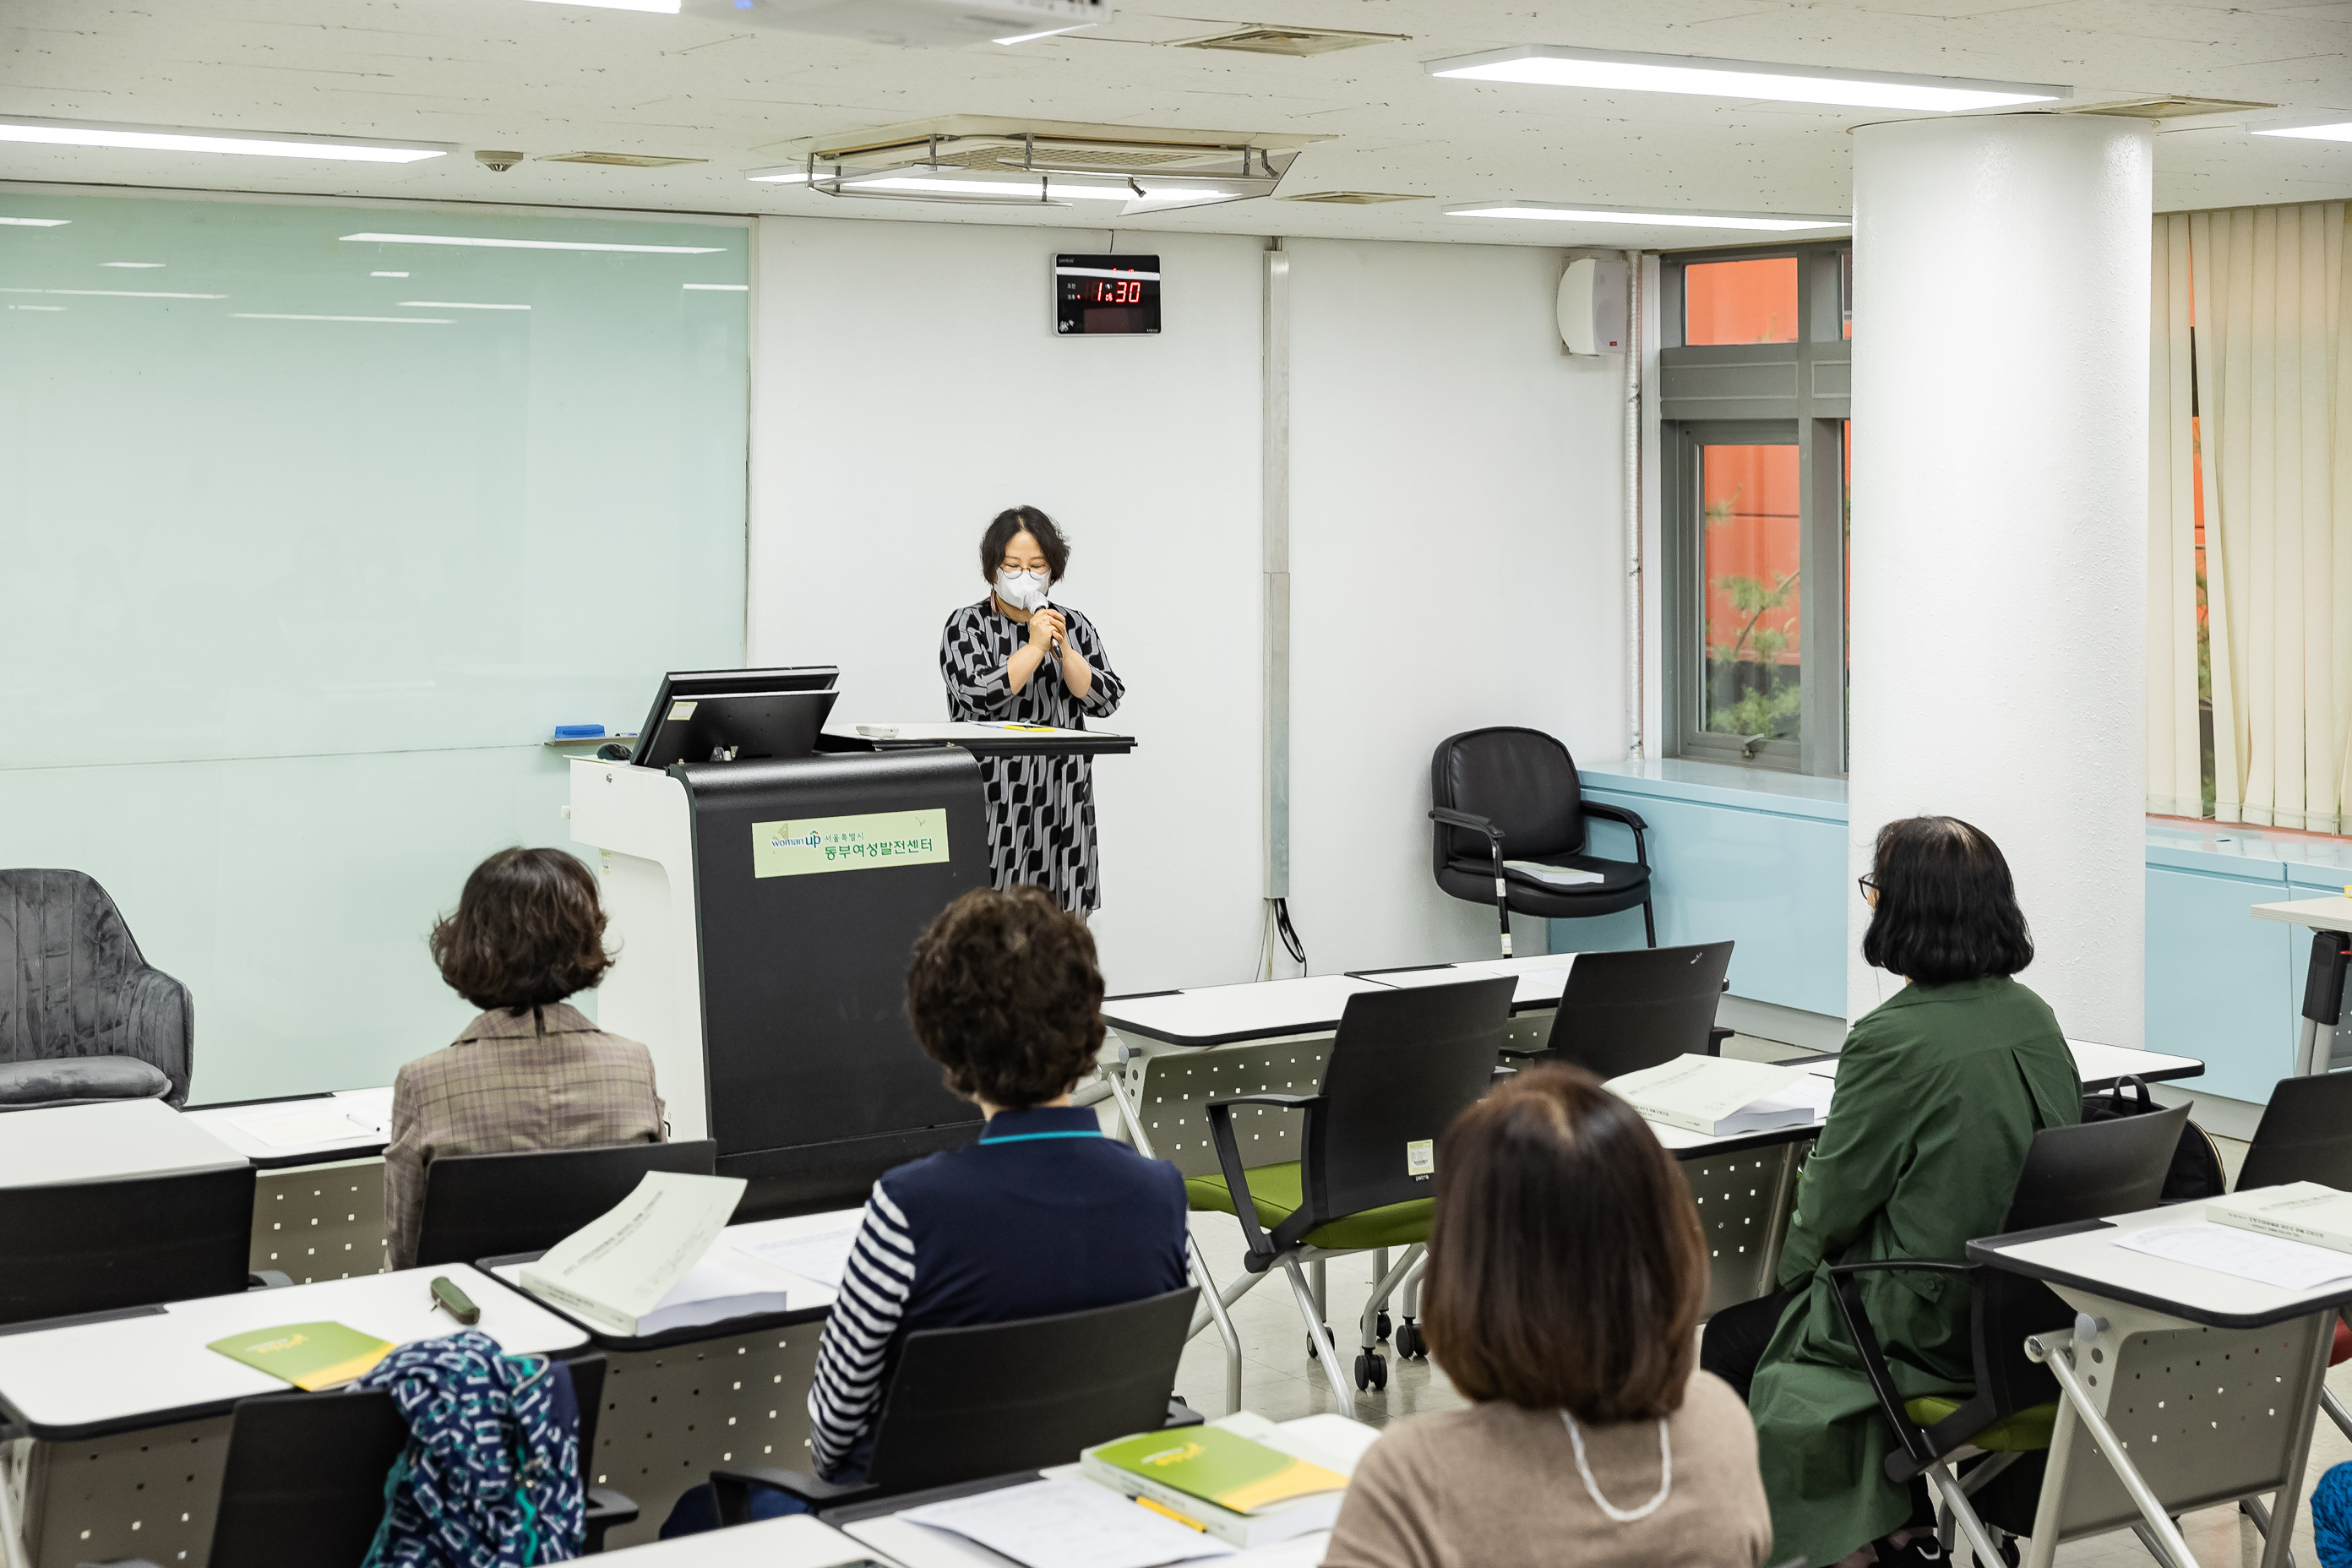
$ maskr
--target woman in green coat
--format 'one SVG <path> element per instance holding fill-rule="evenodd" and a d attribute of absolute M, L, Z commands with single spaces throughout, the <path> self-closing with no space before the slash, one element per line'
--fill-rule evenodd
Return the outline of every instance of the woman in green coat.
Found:
<path fill-rule="evenodd" d="M 1906 1492 L 1881 1468 L 1895 1444 L 1833 1300 L 1828 1265 L 1905 1258 L 1961 1259 L 1968 1240 L 1998 1233 L 2034 1131 L 2080 1121 L 2082 1090 L 2070 1051 L 2049 1005 L 2012 977 L 2034 954 L 2006 860 L 1986 834 L 1953 817 L 1916 817 L 1886 825 L 1876 842 L 1873 873 L 1861 880 L 1874 912 L 1862 949 L 1867 961 L 1910 982 L 1852 1027 L 1841 1053 L 1835 1094 L 1819 1141 L 1801 1176 L 1774 1295 L 1719 1312 L 1706 1328 L 1701 1363 L 1748 1394 L 1775 1531 L 1772 1562 L 1801 1554 L 1823 1568 L 1873 1547 L 1881 1563 L 1933 1563 L 1941 1557 L 1931 1531 L 1906 1531 L 1932 1522 L 1923 1486 Z M 1965 1395 L 1972 1387 L 1967 1281 L 1959 1276 L 1890 1271 L 1861 1275 L 1861 1297 L 1903 1396 Z"/>

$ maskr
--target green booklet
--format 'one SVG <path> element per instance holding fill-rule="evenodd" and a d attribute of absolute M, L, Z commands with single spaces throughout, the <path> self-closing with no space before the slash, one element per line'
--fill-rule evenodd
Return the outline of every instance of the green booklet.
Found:
<path fill-rule="evenodd" d="M 206 1348 L 282 1380 L 303 1391 L 315 1391 L 356 1380 L 369 1371 L 394 1348 L 391 1343 L 335 1322 L 310 1322 L 253 1330 L 208 1343 Z"/>
<path fill-rule="evenodd" d="M 1096 1464 L 1244 1515 L 1304 1497 L 1339 1491 L 1348 1485 L 1346 1477 L 1213 1425 L 1145 1434 L 1088 1450 L 1084 1458 Z"/>

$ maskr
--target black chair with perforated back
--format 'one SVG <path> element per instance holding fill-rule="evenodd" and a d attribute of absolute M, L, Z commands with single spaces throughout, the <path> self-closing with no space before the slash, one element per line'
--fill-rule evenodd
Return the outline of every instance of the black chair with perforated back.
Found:
<path fill-rule="evenodd" d="M 0 1194 L 0 1324 L 240 1292 L 259 1280 L 248 1274 L 257 1175 L 250 1164 L 209 1171 L 14 1188 Z M 0 1115 L 0 1137 L 6 1136 L 7 1118 Z"/>
<path fill-rule="evenodd" d="M 1727 941 L 1692 946 L 1579 953 L 1570 971 L 1542 1051 L 1533 1053 L 1584 1067 L 1604 1080 L 1660 1065 L 1685 1054 L 1720 1055 L 1720 1039 L 1731 1032 L 1715 1025 L 1735 943 Z"/>
<path fill-rule="evenodd" d="M 1954 1525 L 1968 1535 L 1980 1564 L 1997 1560 L 1993 1531 L 2014 1536 L 2031 1531 L 2060 1393 L 2053 1373 L 2025 1355 L 2025 1338 L 2072 1323 L 2075 1313 L 2044 1284 L 2021 1275 L 1958 1260 L 1892 1259 L 1831 1267 L 1836 1302 L 1899 1447 L 1885 1461 L 1885 1475 L 1900 1484 L 1926 1475 L 1947 1504 L 1944 1543 L 1948 1550 Z M 2157 1206 L 2188 1116 L 2186 1105 L 2158 1112 L 2040 1131 L 2034 1136 L 2002 1226 L 2002 1235 L 2072 1226 Z M 1858 1276 L 1885 1270 L 1964 1276 L 1969 1289 L 1974 1391 L 1969 1397 L 1903 1397 L 1861 1301 Z M 1981 1456 L 1990 1457 L 1961 1483 L 1957 1466 Z"/>
<path fill-rule="evenodd" d="M 421 1267 L 545 1250 L 623 1202 L 648 1171 L 706 1175 L 715 1173 L 715 1141 L 621 1144 L 603 1147 L 446 1157 L 428 1163 L 416 1265 Z"/>
<path fill-rule="evenodd" d="M 1348 997 L 1316 1093 L 1245 1093 L 1205 1103 L 1222 1173 L 1185 1181 L 1191 1209 L 1235 1215 L 1246 1243 L 1245 1279 L 1223 1293 L 1229 1303 L 1276 1268 L 1286 1273 L 1308 1329 L 1309 1342 L 1343 1409 L 1352 1407 L 1329 1335 L 1301 1266 L 1349 1253 L 1404 1248 L 1403 1257 L 1375 1284 L 1360 1318 L 1360 1352 L 1354 1367 L 1358 1388 L 1384 1388 L 1388 1371 L 1378 1348 L 1380 1310 L 1422 1257 L 1433 1211 L 1436 1143 L 1455 1116 L 1486 1093 L 1498 1070 L 1495 1060 L 1507 1027 L 1516 981 L 1505 975 L 1430 986 L 1361 993 Z M 1235 1113 L 1246 1109 L 1255 1121 L 1269 1113 L 1304 1112 L 1297 1159 L 1248 1166 Z"/>
<path fill-rule="evenodd" d="M 1657 945 L 1643 818 L 1628 809 L 1586 799 L 1571 755 L 1559 740 L 1531 728 L 1496 727 L 1456 733 L 1439 744 L 1432 761 L 1433 868 L 1437 885 L 1449 895 L 1497 907 L 1503 955 L 1511 956 L 1509 917 L 1513 911 L 1549 919 L 1597 917 L 1640 906 L 1649 945 Z M 1633 829 L 1636 858 L 1633 863 L 1586 854 L 1591 817 L 1617 822 Z M 1591 874 L 1595 880 L 1570 885 L 1549 880 L 1510 861 Z"/>
<path fill-rule="evenodd" d="M 1198 1425 L 1198 1415 L 1171 1406 L 1171 1392 L 1198 1294 L 1190 1287 L 1109 1307 L 985 1325 L 915 1331 L 905 1339 L 875 1422 L 871 1458 L 864 1483 L 842 1485 L 782 1468 L 741 1467 L 716 1469 L 709 1475 L 720 1523 L 747 1521 L 755 1488 L 775 1488 L 820 1508 L 842 1505 L 1076 1462 L 1082 1448 L 1172 1425 Z"/>
<path fill-rule="evenodd" d="M 2282 1079 L 2275 1085 L 2242 1164 L 2235 1185 L 2237 1192 L 2307 1181 L 2342 1191 L 2352 1191 L 2352 1074 L 2322 1074 Z M 2331 1388 L 2323 1392 L 2322 1409 L 2347 1437 L 2352 1437 L 2352 1413 Z M 2339 1317 L 2328 1359 L 2332 1367 L 2352 1359 L 2352 1332 Z"/>
<path fill-rule="evenodd" d="M 408 1442 L 408 1428 L 385 1391 L 338 1390 L 260 1396 L 240 1401 L 234 1409 L 208 1561 L 212 1568 L 358 1568 L 367 1555 L 384 1514 L 386 1478 Z M 593 1353 L 568 1362 L 579 1408 L 579 1449 L 583 1482 L 591 1468 L 605 1365 L 604 1356 Z M 606 1531 L 637 1518 L 635 1503 L 610 1488 L 587 1487 L 586 1552 L 602 1552 Z"/>

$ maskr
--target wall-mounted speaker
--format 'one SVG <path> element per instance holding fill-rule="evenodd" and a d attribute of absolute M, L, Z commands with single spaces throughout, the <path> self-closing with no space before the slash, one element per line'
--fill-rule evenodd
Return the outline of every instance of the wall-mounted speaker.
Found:
<path fill-rule="evenodd" d="M 1624 353 L 1628 301 L 1626 264 L 1622 259 L 1586 257 L 1569 261 L 1558 290 L 1557 324 L 1564 352 L 1572 357 L 1591 357 Z"/>

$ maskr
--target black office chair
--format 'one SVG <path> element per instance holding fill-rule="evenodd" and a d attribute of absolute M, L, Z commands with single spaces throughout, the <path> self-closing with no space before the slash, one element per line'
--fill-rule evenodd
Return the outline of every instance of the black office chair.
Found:
<path fill-rule="evenodd" d="M 864 1484 L 836 1485 L 798 1471 L 767 1467 L 722 1468 L 710 1472 L 714 1499 L 721 1525 L 746 1521 L 754 1487 L 768 1486 L 818 1506 L 849 1503 L 1074 1462 L 1085 1447 L 1172 1425 L 1198 1425 L 1199 1417 L 1170 1398 L 1198 1292 L 1189 1286 L 1161 1295 L 1102 1308 L 987 1325 L 918 1331 L 907 1336 L 875 1422 L 872 1455 Z"/>
<path fill-rule="evenodd" d="M 1685 1054 L 1720 1055 L 1721 1041 L 1732 1032 L 1715 1024 L 1735 943 L 1728 941 L 1693 946 L 1579 953 L 1571 969 L 1542 1050 L 1517 1054 L 1550 1058 L 1584 1067 L 1604 1080 L 1663 1064 Z"/>
<path fill-rule="evenodd" d="M 1583 798 L 1578 772 L 1564 744 L 1541 731 L 1514 726 L 1458 732 L 1438 745 L 1432 762 L 1433 868 L 1439 888 L 1452 896 L 1497 907 L 1503 956 L 1512 955 L 1509 918 L 1513 911 L 1546 918 L 1584 918 L 1642 907 L 1649 946 L 1657 945 L 1643 820 L 1636 812 Z M 1622 823 L 1633 829 L 1637 859 L 1633 863 L 1588 856 L 1588 816 Z M 1601 880 L 1574 886 L 1554 886 L 1505 862 L 1517 860 L 1597 873 Z"/>
<path fill-rule="evenodd" d="M 244 1291 L 258 1279 L 248 1275 L 257 1173 L 247 1165 L 203 1172 L 14 1188 L 0 1195 L 0 1324 Z M 5 1136 L 6 1119 L 0 1116 L 0 1136 Z"/>
<path fill-rule="evenodd" d="M 621 1144 L 603 1147 L 446 1157 L 428 1163 L 416 1264 L 421 1267 L 545 1250 L 622 1203 L 648 1171 L 706 1175 L 715 1174 L 715 1141 Z"/>
<path fill-rule="evenodd" d="M 2321 1074 L 2281 1079 L 2276 1083 L 2245 1155 L 2235 1186 L 2237 1192 L 2307 1181 L 2340 1190 L 2352 1190 L 2352 1074 Z M 2352 1437 L 2352 1413 L 2333 1390 L 2323 1390 L 2322 1409 L 2347 1437 Z M 2352 1332 L 2339 1317 L 2328 1359 L 2331 1367 L 2352 1359 Z"/>
<path fill-rule="evenodd" d="M 1360 1351 L 1353 1367 L 1358 1389 L 1385 1387 L 1388 1369 L 1378 1349 L 1380 1310 L 1421 1257 L 1433 1210 L 1435 1144 L 1453 1119 L 1491 1087 L 1517 982 L 1503 975 L 1440 985 L 1358 994 L 1348 998 L 1316 1094 L 1246 1093 L 1205 1104 L 1223 1173 L 1186 1180 L 1190 1208 L 1235 1215 L 1246 1243 L 1246 1279 L 1227 1293 L 1228 1305 L 1277 1267 L 1287 1275 L 1316 1353 L 1343 1409 L 1353 1403 L 1339 1377 L 1334 1344 L 1300 1266 L 1350 1253 L 1404 1248 L 1404 1256 L 1375 1284 L 1360 1320 Z M 1247 1166 L 1234 1123 L 1237 1106 L 1305 1112 L 1297 1160 Z"/>
<path fill-rule="evenodd" d="M 236 1405 L 208 1560 L 213 1568 L 360 1568 L 384 1516 L 386 1478 L 409 1440 L 407 1427 L 385 1391 L 332 1390 L 258 1396 Z M 606 1362 L 599 1353 L 569 1362 L 579 1408 L 579 1449 L 584 1480 L 590 1469 Z M 638 1517 L 635 1503 L 612 1489 L 588 1487 L 586 1552 L 602 1552 L 606 1531 Z"/>
<path fill-rule="evenodd" d="M 2075 1313 L 2044 1284 L 2017 1274 L 1957 1260 L 1893 1259 L 1831 1267 L 1838 1308 L 1899 1447 L 1885 1459 L 1885 1473 L 1898 1484 L 1926 1475 L 1947 1505 L 1946 1544 L 1953 1523 L 1967 1534 L 1980 1563 L 1997 1561 L 1991 1531 L 2013 1536 L 2031 1531 L 2060 1394 L 2054 1376 L 2023 1352 L 2025 1338 L 2073 1321 Z M 2000 1234 L 2010 1235 L 2152 1208 L 2157 1205 L 2188 1115 L 2186 1105 L 2154 1113 L 2041 1131 L 2034 1135 Z M 1861 1300 L 1857 1276 L 1879 1271 L 1925 1271 L 1965 1276 L 1969 1285 L 1974 1393 L 1965 1399 L 1942 1396 L 1905 1399 L 1897 1388 Z M 1957 1466 L 1978 1456 L 1991 1456 L 1971 1471 L 1964 1491 Z"/>

